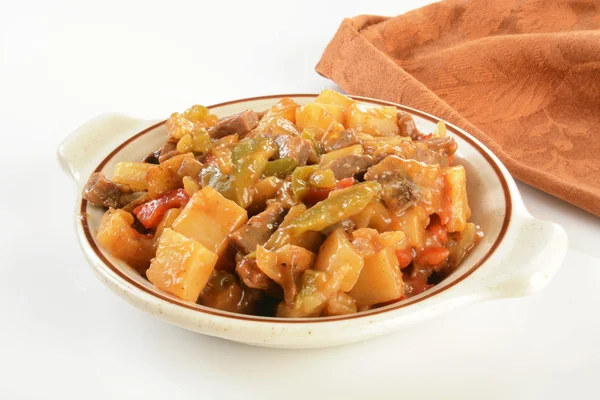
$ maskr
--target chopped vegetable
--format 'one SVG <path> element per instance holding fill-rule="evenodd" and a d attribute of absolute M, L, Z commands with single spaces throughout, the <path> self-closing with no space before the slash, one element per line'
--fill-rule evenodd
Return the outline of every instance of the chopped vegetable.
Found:
<path fill-rule="evenodd" d="M 157 199 L 154 199 L 134 209 L 133 213 L 146 229 L 152 229 L 156 228 L 167 211 L 172 208 L 177 208 L 185 206 L 189 200 L 189 196 L 184 189 L 177 189 L 166 193 Z"/>
<path fill-rule="evenodd" d="M 227 239 L 229 234 L 246 222 L 248 218 L 245 210 L 237 205 L 232 201 L 225 198 L 210 187 L 205 187 L 200 191 L 195 193 L 173 224 L 173 230 L 199 242 L 209 250 L 220 256 L 225 249 Z"/>
<path fill-rule="evenodd" d="M 375 182 L 363 182 L 345 189 L 340 189 L 338 195 L 332 198 L 327 198 L 304 212 L 288 227 L 293 236 L 297 236 L 307 231 L 319 231 L 340 221 L 358 213 L 364 209 L 368 204 L 378 193 L 380 189 L 380 185 Z"/>
<path fill-rule="evenodd" d="M 152 237 L 138 232 L 131 226 L 134 222 L 134 217 L 130 214 L 122 210 L 116 210 L 112 208 L 105 212 L 101 220 L 97 235 L 98 243 L 113 256 L 124 261 L 139 272 L 143 272 L 147 268 L 154 253 Z"/>
<path fill-rule="evenodd" d="M 295 170 L 297 166 L 297 162 L 290 158 L 284 158 L 268 162 L 263 172 L 265 176 L 275 176 L 279 178 L 284 178 L 289 175 Z"/>
<path fill-rule="evenodd" d="M 119 162 L 114 166 L 112 181 L 116 183 L 127 185 L 133 190 L 142 191 L 147 190 L 147 186 L 145 178 L 148 171 L 152 166 L 152 164 L 140 162 Z"/>
<path fill-rule="evenodd" d="M 458 144 L 441 121 L 433 133 L 421 135 L 410 113 L 394 107 L 367 104 L 327 89 L 314 100 L 300 105 L 286 97 L 265 110 L 247 110 L 220 118 L 198 104 L 183 112 L 172 114 L 165 124 L 167 142 L 140 162 L 117 162 L 110 180 L 99 171 L 92 174 L 82 193 L 89 207 L 110 207 L 103 217 L 96 237 L 101 247 L 113 256 L 129 264 L 158 288 L 182 299 L 229 312 L 295 318 L 345 315 L 381 307 L 420 294 L 452 273 L 481 239 L 481 229 L 469 221 L 471 212 L 467 196 L 467 173 L 457 152 Z"/>
<path fill-rule="evenodd" d="M 184 236 L 168 228 L 163 233 L 159 242 L 155 257 L 146 273 L 148 280 L 158 288 L 188 301 L 196 302 L 202 290 L 207 283 L 217 261 L 217 255 L 211 252 L 199 242 Z"/>

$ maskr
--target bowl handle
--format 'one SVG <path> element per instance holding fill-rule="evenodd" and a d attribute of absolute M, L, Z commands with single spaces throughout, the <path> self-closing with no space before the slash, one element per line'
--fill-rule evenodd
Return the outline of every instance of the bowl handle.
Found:
<path fill-rule="evenodd" d="M 526 296 L 542 289 L 548 284 L 563 262 L 568 249 L 568 238 L 566 233 L 560 225 L 550 222 L 527 217 L 521 220 L 514 233 L 516 239 L 514 247 L 506 255 L 488 274 L 482 276 L 483 284 L 488 290 L 488 294 L 494 298 L 505 298 Z"/>
<path fill-rule="evenodd" d="M 82 189 L 91 173 L 108 154 L 120 144 L 137 133 L 159 121 L 140 120 L 116 113 L 106 113 L 98 116 L 85 123 L 66 138 L 59 147 L 57 153 L 60 165 L 72 177 L 79 189 Z"/>

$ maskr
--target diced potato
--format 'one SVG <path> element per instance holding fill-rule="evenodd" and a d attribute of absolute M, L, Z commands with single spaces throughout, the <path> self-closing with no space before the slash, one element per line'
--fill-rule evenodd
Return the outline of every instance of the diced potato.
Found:
<path fill-rule="evenodd" d="M 129 213 L 122 210 L 116 210 L 111 208 L 103 214 L 97 236 L 98 243 L 112 255 L 118 259 L 122 260 L 142 274 L 148 266 L 154 254 L 153 239 L 148 235 L 143 235 L 138 232 L 131 226 L 134 221 L 134 217 Z"/>
<path fill-rule="evenodd" d="M 403 250 L 409 247 L 409 243 L 404 232 L 402 231 L 389 231 L 380 233 L 373 229 L 369 228 L 356 229 L 352 234 L 352 243 L 355 249 L 364 257 L 368 257 L 386 248 L 390 247 L 396 250 Z"/>
<path fill-rule="evenodd" d="M 341 292 L 336 295 L 330 298 L 327 303 L 324 311 L 324 315 L 329 316 L 343 315 L 352 314 L 357 312 L 357 308 L 356 301 L 353 297 L 345 293 Z"/>
<path fill-rule="evenodd" d="M 168 135 L 170 141 L 176 142 L 186 135 L 192 135 L 198 127 L 197 127 L 195 123 L 186 118 L 181 114 L 177 113 L 173 113 L 167 121 L 165 125 Z"/>
<path fill-rule="evenodd" d="M 225 198 L 220 193 L 208 186 L 194 194 L 177 219 L 173 222 L 173 230 L 187 237 L 198 241 L 210 251 L 220 256 L 225 249 L 228 235 L 246 222 L 248 218 L 246 210 L 240 207 L 234 202 Z"/>
<path fill-rule="evenodd" d="M 475 224 L 471 223 L 467 223 L 464 230 L 459 233 L 458 234 L 455 245 L 450 248 L 449 262 L 452 267 L 457 266 L 474 246 L 478 243 L 482 235 Z"/>
<path fill-rule="evenodd" d="M 444 122 L 440 121 L 437 123 L 436 130 L 432 133 L 432 137 L 436 137 L 437 138 L 446 136 L 446 126 Z"/>
<path fill-rule="evenodd" d="M 413 206 L 405 211 L 402 215 L 393 218 L 392 229 L 403 231 L 406 235 L 409 245 L 418 249 L 422 249 L 425 244 L 425 230 L 429 223 L 430 218 L 421 206 Z"/>
<path fill-rule="evenodd" d="M 191 197 L 196 192 L 200 190 L 201 190 L 201 186 L 197 179 L 190 176 L 184 176 L 182 180 L 184 191 Z"/>
<path fill-rule="evenodd" d="M 300 135 L 300 132 L 294 123 L 289 121 L 288 119 L 281 115 L 276 115 L 266 120 L 260 124 L 252 133 L 248 134 L 245 138 L 251 138 L 255 137 L 259 135 L 271 137 L 275 137 L 281 135 L 291 135 L 296 136 Z"/>
<path fill-rule="evenodd" d="M 378 234 L 375 240 L 380 249 L 383 249 L 388 247 L 392 247 L 396 250 L 401 250 L 405 249 L 409 247 L 409 243 L 406 237 L 406 234 L 402 231 L 391 231 Z"/>
<path fill-rule="evenodd" d="M 296 124 L 300 130 L 314 127 L 322 129 L 326 131 L 339 131 L 344 130 L 344 126 L 337 121 L 327 110 L 322 104 L 311 103 L 300 107 L 296 111 Z"/>
<path fill-rule="evenodd" d="M 379 249 L 376 239 L 379 234 L 376 230 L 369 228 L 362 228 L 356 230 L 352 232 L 352 243 L 354 247 L 363 258 L 371 256 L 375 254 Z"/>
<path fill-rule="evenodd" d="M 152 166 L 152 164 L 140 162 L 118 162 L 113 169 L 113 175 L 111 180 L 116 183 L 129 185 L 134 191 L 143 191 L 147 189 L 147 186 L 145 178 L 148 171 Z"/>
<path fill-rule="evenodd" d="M 393 106 L 388 106 L 380 107 L 367 105 L 359 103 L 353 103 L 348 109 L 346 115 L 346 127 L 351 128 L 376 136 L 393 136 L 399 134 L 399 128 L 397 124 L 397 109 Z"/>
<path fill-rule="evenodd" d="M 181 213 L 181 209 L 177 208 L 172 208 L 167 211 L 159 224 L 156 229 L 154 237 L 154 242 L 157 244 L 164 230 L 168 228 L 171 228 L 174 222 Z"/>
<path fill-rule="evenodd" d="M 211 252 L 198 241 L 188 238 L 168 228 L 166 228 L 161 236 L 155 257 L 146 273 L 148 280 L 158 288 L 174 295 L 184 300 L 196 302 L 202 290 L 207 283 L 217 261 L 217 255 Z"/>
<path fill-rule="evenodd" d="M 358 144 L 332 151 L 321 156 L 319 165 L 324 166 L 328 164 L 332 161 L 337 159 L 351 154 L 361 155 L 365 152 L 361 144 Z"/>
<path fill-rule="evenodd" d="M 354 215 L 349 218 L 351 220 L 355 223 L 355 228 L 357 229 L 364 228 L 368 227 L 373 215 L 375 201 L 373 201 L 359 213 Z"/>
<path fill-rule="evenodd" d="M 468 203 L 466 180 L 466 172 L 463 166 L 457 165 L 445 169 L 443 174 L 445 183 L 445 192 L 450 202 L 450 219 L 446 226 L 448 232 L 459 232 L 464 230 L 471 214 L 471 210 Z"/>
<path fill-rule="evenodd" d="M 254 131 L 257 132 L 264 132 L 268 131 L 270 126 L 274 123 L 273 121 L 279 118 L 282 118 L 292 123 L 292 124 L 296 122 L 296 109 L 298 108 L 298 104 L 289 98 L 283 98 L 275 105 L 268 110 L 266 114 L 262 117 Z M 286 125 L 281 122 L 274 124 L 282 126 Z"/>
<path fill-rule="evenodd" d="M 145 178 L 149 194 L 152 198 L 156 198 L 161 194 L 174 189 L 180 188 L 183 186 L 182 181 L 182 177 L 177 173 L 185 159 L 194 158 L 193 153 L 188 153 L 175 156 L 158 165 L 153 165 L 149 168 Z"/>
<path fill-rule="evenodd" d="M 354 287 L 348 294 L 356 299 L 357 305 L 362 306 L 368 306 L 398 299 L 404 294 L 404 285 L 397 257 L 393 248 L 389 247 L 371 256 L 364 259 L 364 266 Z"/>
<path fill-rule="evenodd" d="M 315 100 L 315 103 L 328 104 L 336 105 L 344 107 L 347 110 L 351 105 L 355 103 L 354 100 L 335 91 L 328 89 L 324 89 L 320 94 Z"/>
<path fill-rule="evenodd" d="M 320 104 L 320 106 L 326 109 L 337 122 L 343 125 L 344 125 L 345 121 L 345 111 L 344 107 L 338 105 L 330 104 Z"/>
<path fill-rule="evenodd" d="M 287 97 L 282 99 L 275 105 L 271 108 L 266 116 L 268 119 L 269 113 L 272 115 L 277 115 L 281 116 L 294 124 L 296 121 L 295 117 L 296 115 L 296 109 L 298 108 L 298 104 L 294 101 Z"/>
<path fill-rule="evenodd" d="M 334 292 L 341 290 L 344 292 L 350 291 L 355 284 L 357 280 L 364 263 L 363 257 L 355 250 L 352 244 L 342 229 L 337 229 L 327 237 L 320 249 L 316 260 L 315 269 L 326 272 L 330 276 L 328 282 Z"/>
<path fill-rule="evenodd" d="M 388 231 L 392 229 L 392 223 L 393 221 L 391 213 L 383 201 L 376 199 L 372 204 L 373 210 L 369 224 L 369 227 L 375 229 L 380 232 Z"/>

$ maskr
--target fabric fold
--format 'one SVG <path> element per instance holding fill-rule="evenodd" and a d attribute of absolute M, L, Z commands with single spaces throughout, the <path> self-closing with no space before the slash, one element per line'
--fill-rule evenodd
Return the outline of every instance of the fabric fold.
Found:
<path fill-rule="evenodd" d="M 482 141 L 503 161 L 514 177 L 592 213 L 600 217 L 600 2 L 592 0 L 515 0 L 499 2 L 488 0 L 452 1 L 433 4 L 393 18 L 365 15 L 344 20 L 315 68 L 318 73 L 334 81 L 348 93 L 393 101 L 431 113 L 461 127 Z"/>

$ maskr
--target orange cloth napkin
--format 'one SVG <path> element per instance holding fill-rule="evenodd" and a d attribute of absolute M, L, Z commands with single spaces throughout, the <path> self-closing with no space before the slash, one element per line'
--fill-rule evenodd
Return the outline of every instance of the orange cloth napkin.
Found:
<path fill-rule="evenodd" d="M 362 16 L 344 20 L 316 67 L 318 73 L 333 80 L 348 93 L 388 100 L 420 109 L 460 126 L 486 144 L 505 164 L 515 177 L 600 217 L 600 0 L 482 0 L 460 1 L 454 0 L 430 5 L 396 17 Z"/>

